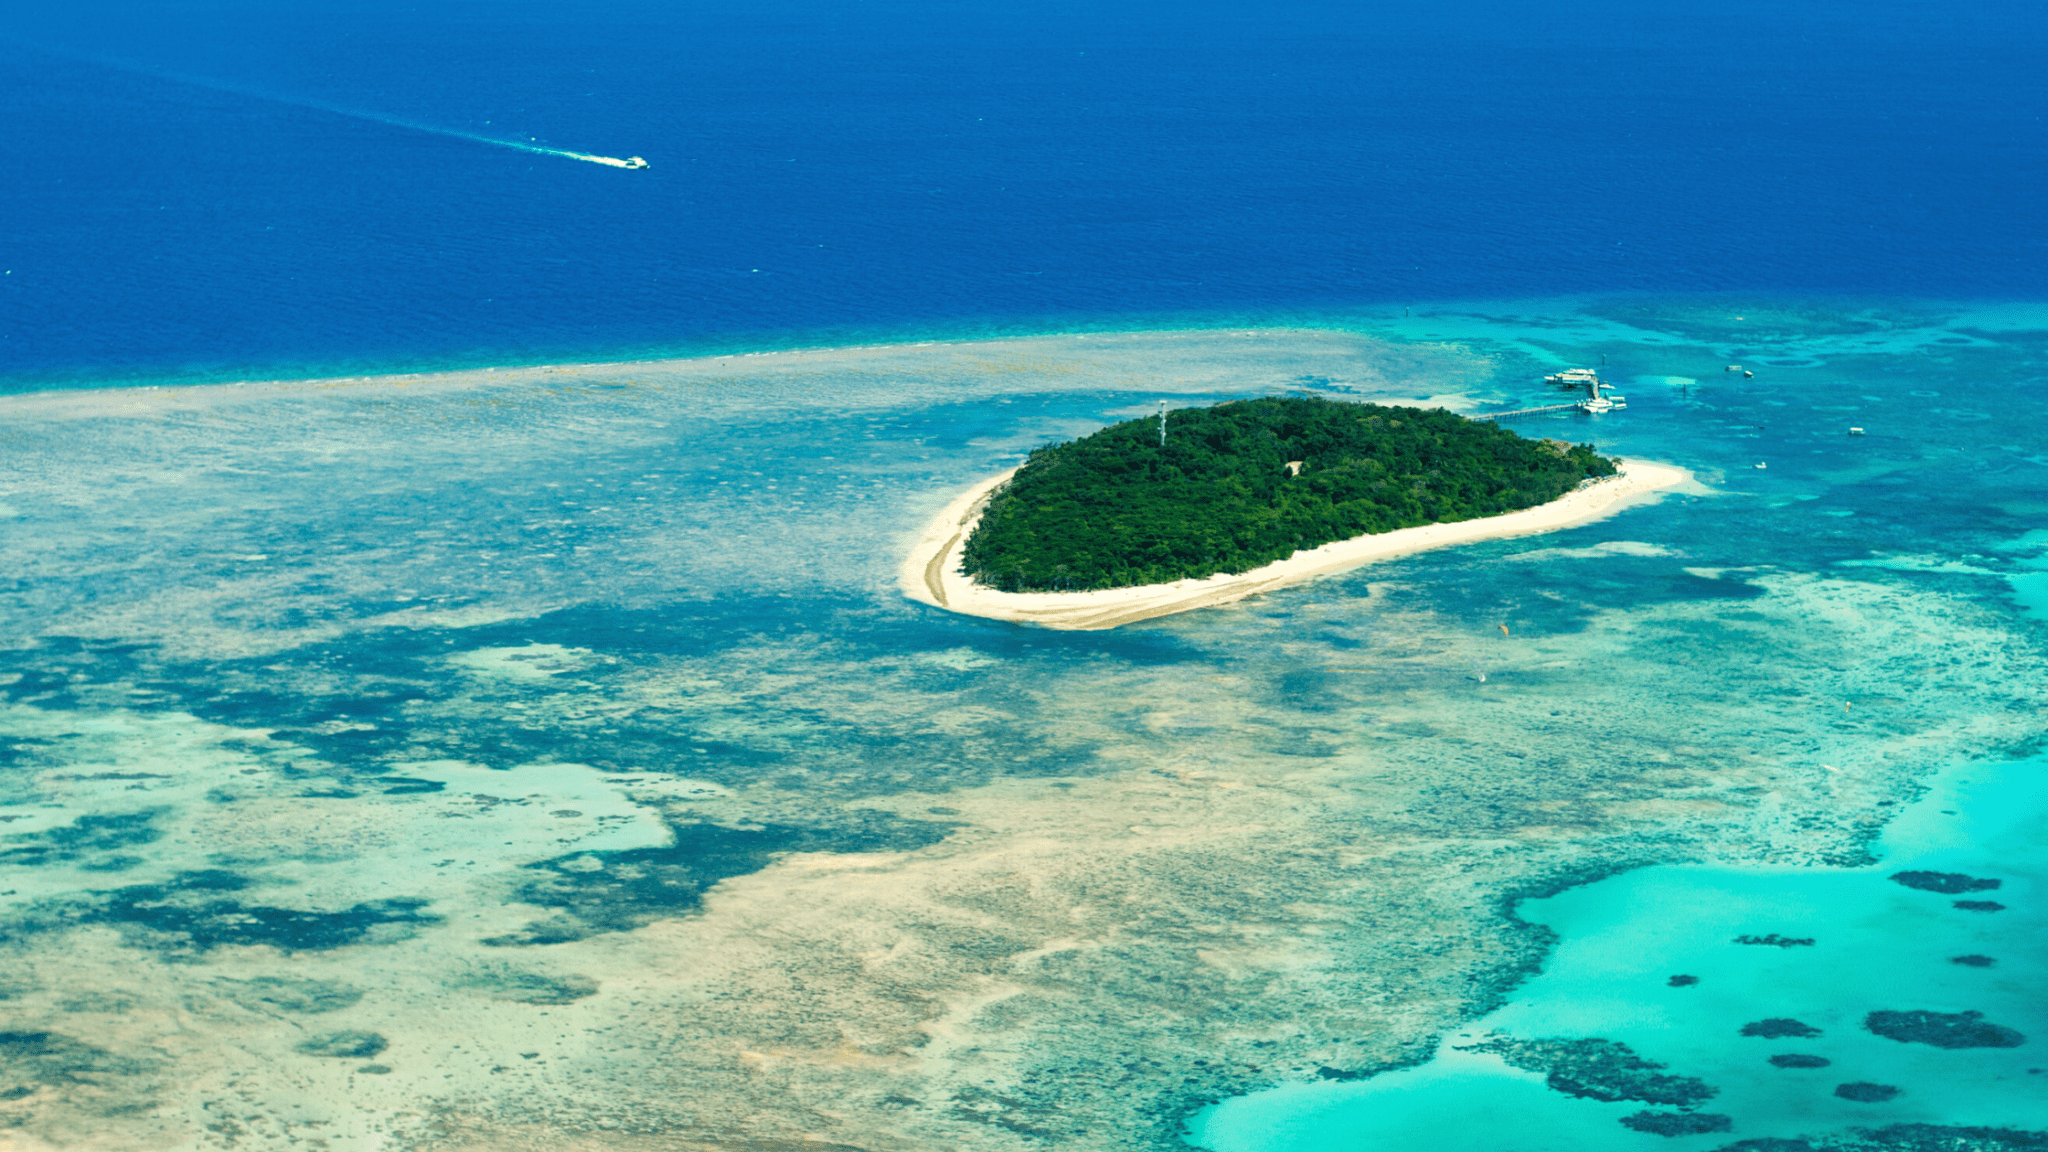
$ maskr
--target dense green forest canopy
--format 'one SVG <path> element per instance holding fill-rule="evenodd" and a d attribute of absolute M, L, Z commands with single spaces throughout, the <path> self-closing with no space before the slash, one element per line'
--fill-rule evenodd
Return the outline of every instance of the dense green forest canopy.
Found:
<path fill-rule="evenodd" d="M 963 571 L 985 585 L 1008 591 L 1084 590 L 1132 586 L 1242 572 L 1334 540 L 1428 524 L 1491 516 L 1547 503 L 1587 478 L 1614 474 L 1616 462 L 1595 454 L 1591 446 L 1525 438 L 1494 423 L 1469 420 L 1448 411 L 1292 397 L 1240 401 L 1170 413 L 1163 447 L 1156 417 L 1124 421 L 1075 441 L 1043 447 L 992 497 L 964 550 Z"/>

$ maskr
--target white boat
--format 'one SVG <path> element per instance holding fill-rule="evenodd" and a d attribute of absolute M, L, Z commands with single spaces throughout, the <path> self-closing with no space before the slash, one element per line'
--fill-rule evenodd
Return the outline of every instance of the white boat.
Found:
<path fill-rule="evenodd" d="M 1588 393 L 1587 397 L 1576 405 L 1581 411 L 1591 414 L 1600 414 L 1627 408 L 1626 397 L 1616 394 L 1602 395 L 1602 388 L 1611 387 L 1587 370 L 1575 370 L 1586 373 L 1583 381 Z"/>
<path fill-rule="evenodd" d="M 626 159 L 621 167 L 629 169 L 644 169 L 649 167 L 648 161 L 638 156 L 634 156 Z"/>

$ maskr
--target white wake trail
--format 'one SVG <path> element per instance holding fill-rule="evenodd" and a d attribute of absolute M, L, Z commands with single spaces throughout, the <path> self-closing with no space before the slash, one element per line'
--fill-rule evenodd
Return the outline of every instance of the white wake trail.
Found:
<path fill-rule="evenodd" d="M 530 153 L 594 163 L 624 169 L 643 169 L 651 166 L 641 157 L 618 158 L 551 148 L 531 143 L 499 139 L 478 134 L 439 128 L 427 125 L 369 113 L 351 112 L 338 108 L 327 108 L 326 110 L 361 116 L 381 122 L 425 132 L 455 137 L 477 143 L 513 149 Z"/>
<path fill-rule="evenodd" d="M 625 169 L 640 169 L 649 167 L 648 162 L 637 156 L 624 159 L 549 149 L 537 149 L 548 154 Z"/>
<path fill-rule="evenodd" d="M 644 169 L 651 166 L 641 157 L 616 158 L 546 147 L 534 143 L 503 139 L 333 103 L 315 98 L 286 95 L 206 77 L 166 70 L 117 59 L 73 52 L 41 45 L 24 45 L 52 55 L 117 70 L 256 99 L 312 109 L 336 115 L 487 145 L 535 154 L 588 162 L 623 169 Z"/>

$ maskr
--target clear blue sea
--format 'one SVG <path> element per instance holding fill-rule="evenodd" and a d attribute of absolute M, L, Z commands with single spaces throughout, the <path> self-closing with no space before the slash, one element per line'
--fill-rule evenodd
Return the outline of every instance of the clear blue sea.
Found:
<path fill-rule="evenodd" d="M 10 5 L 1 16 L 0 131 L 0 379 L 15 387 L 162 375 L 214 378 L 557 360 L 970 332 L 1064 330 L 1198 314 L 1285 316 L 1297 309 L 1590 293 L 1750 290 L 1978 299 L 2039 298 L 2048 166 L 2034 63 L 2048 48 L 2037 4 L 1523 3 L 1213 5 L 680 3 L 109 2 Z M 649 159 L 638 173 L 536 156 L 305 106 L 306 101 L 581 152 Z"/>
<path fill-rule="evenodd" d="M 0 1148 L 380 1152 L 761 1150 L 1188 1152 L 2016 1152 L 2048 1141 L 2043 693 L 2048 677 L 2048 303 L 2043 288 L 2043 12 L 2027 4 L 1175 6 L 88 3 L 0 11 L 0 923 Z M 944 612 L 902 594 L 902 558 L 949 499 L 1046 442 L 1168 407 L 1283 393 L 1494 411 L 1556 402 L 1545 373 L 1598 365 L 1629 407 L 1513 425 L 1692 470 L 1689 484 L 1592 524 L 1405 556 L 1233 604 L 1100 632 L 1054 632 Z"/>

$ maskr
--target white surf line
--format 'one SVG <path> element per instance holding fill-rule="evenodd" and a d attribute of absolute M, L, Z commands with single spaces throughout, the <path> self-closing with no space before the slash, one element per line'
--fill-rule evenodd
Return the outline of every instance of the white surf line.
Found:
<path fill-rule="evenodd" d="M 51 55 L 112 69 L 264 101 L 275 102 L 416 131 L 535 154 L 588 162 L 623 169 L 643 169 L 651 166 L 641 157 L 617 158 L 547 147 L 536 143 L 504 139 L 342 105 L 315 98 L 287 95 L 206 77 L 153 67 L 115 58 L 86 54 L 18 41 L 14 42 Z"/>

